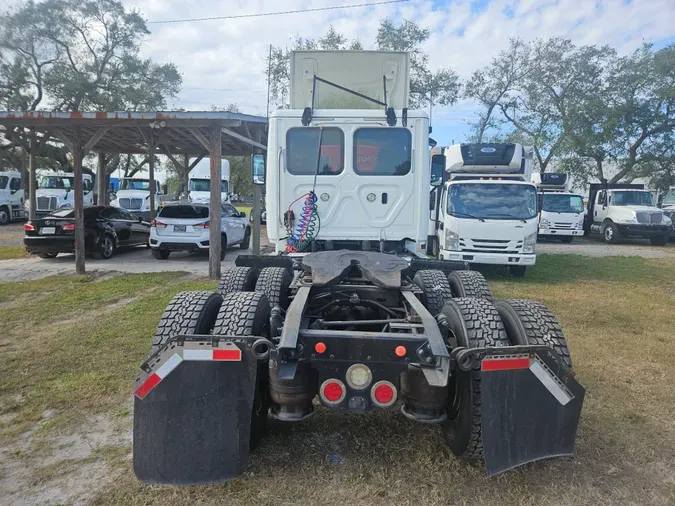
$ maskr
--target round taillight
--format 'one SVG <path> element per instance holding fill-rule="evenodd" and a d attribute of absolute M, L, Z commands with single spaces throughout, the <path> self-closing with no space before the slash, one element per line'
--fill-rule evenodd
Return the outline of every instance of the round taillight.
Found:
<path fill-rule="evenodd" d="M 371 398 L 375 404 L 381 407 L 388 407 L 395 403 L 397 396 L 397 391 L 393 384 L 387 381 L 378 381 L 373 387 L 371 391 Z"/>
<path fill-rule="evenodd" d="M 372 374 L 369 368 L 363 364 L 354 364 L 347 369 L 346 378 L 348 385 L 352 388 L 358 390 L 365 389 L 372 381 Z"/>
<path fill-rule="evenodd" d="M 340 380 L 334 379 L 329 379 L 324 381 L 320 389 L 320 395 L 323 401 L 328 404 L 338 404 L 342 402 L 346 395 L 346 389 L 344 384 Z"/>
<path fill-rule="evenodd" d="M 326 344 L 322 342 L 318 342 L 317 344 L 316 342 L 315 349 L 316 353 L 322 354 L 326 351 L 327 347 Z"/>

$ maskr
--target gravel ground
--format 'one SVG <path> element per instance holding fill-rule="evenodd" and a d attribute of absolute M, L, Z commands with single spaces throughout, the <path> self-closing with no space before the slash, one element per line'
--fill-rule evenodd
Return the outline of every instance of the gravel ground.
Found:
<path fill-rule="evenodd" d="M 598 238 L 593 237 L 575 238 L 573 243 L 569 244 L 565 244 L 555 241 L 540 241 L 537 245 L 537 254 L 573 254 L 592 257 L 627 256 L 640 256 L 644 258 L 662 258 L 675 257 L 675 242 L 671 242 L 665 246 L 651 246 L 648 240 L 634 239 L 627 239 L 618 244 L 605 244 Z"/>
<path fill-rule="evenodd" d="M 18 223 L 14 223 L 4 226 L 0 226 L 0 246 L 19 246 L 23 245 L 24 227 L 23 221 Z"/>

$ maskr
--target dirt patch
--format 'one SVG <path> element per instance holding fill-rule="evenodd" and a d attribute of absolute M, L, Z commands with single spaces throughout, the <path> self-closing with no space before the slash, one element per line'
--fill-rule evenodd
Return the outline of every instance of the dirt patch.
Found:
<path fill-rule="evenodd" d="M 128 426 L 129 420 L 122 424 L 103 415 L 90 416 L 75 431 L 59 435 L 46 436 L 43 429 L 48 425 L 53 413 L 47 411 L 34 429 L 23 434 L 10 445 L 0 449 L 0 491 L 4 497 L 3 504 L 19 506 L 65 504 L 86 504 L 103 487 L 113 482 L 115 475 L 105 458 L 106 452 L 115 447 L 129 447 L 131 439 L 130 431 L 121 429 Z"/>

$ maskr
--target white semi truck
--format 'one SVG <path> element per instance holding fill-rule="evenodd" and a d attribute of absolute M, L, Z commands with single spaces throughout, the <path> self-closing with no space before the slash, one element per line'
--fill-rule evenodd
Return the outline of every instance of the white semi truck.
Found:
<path fill-rule="evenodd" d="M 277 110 L 270 116 L 267 158 L 267 182 L 266 203 L 268 236 L 278 252 L 308 251 L 312 242 L 315 249 L 352 249 L 418 252 L 425 240 L 428 217 L 427 197 L 429 184 L 429 120 L 425 112 L 407 111 L 409 68 L 408 54 L 401 53 L 359 52 L 358 57 L 344 65 L 352 53 L 294 52 L 292 62 L 291 108 Z M 330 81 L 359 92 L 355 95 L 325 83 Z"/>
<path fill-rule="evenodd" d="M 356 414 L 389 411 L 423 424 L 437 424 L 454 455 L 483 462 L 490 476 L 542 458 L 572 454 L 585 389 L 576 381 L 564 336 L 553 314 L 541 302 L 518 300 L 493 302 L 486 281 L 479 273 L 467 270 L 465 263 L 420 258 L 429 218 L 427 202 L 430 182 L 428 120 L 424 112 L 407 112 L 408 54 L 340 51 L 293 54 L 291 109 L 275 112 L 270 119 L 266 180 L 263 154 L 252 155 L 253 182 L 266 185 L 268 228 L 279 255 L 242 255 L 224 270 L 217 292 L 183 292 L 175 296 L 163 314 L 152 343 L 152 355 L 141 367 L 134 386 L 133 469 L 140 481 L 157 484 L 205 484 L 232 480 L 246 471 L 250 447 L 264 437 L 268 416 L 280 423 L 297 423 L 312 417 L 317 406 Z M 451 289 L 450 278 L 458 282 L 461 294 Z M 532 185 L 533 216 L 536 212 L 536 196 Z M 504 191 L 508 199 L 518 193 Z"/>
<path fill-rule="evenodd" d="M 188 200 L 196 202 L 210 202 L 210 160 L 206 157 L 194 167 L 189 176 L 187 195 Z M 230 171 L 230 165 L 228 160 L 223 159 L 221 163 L 221 199 L 222 203 L 230 203 L 229 191 Z"/>
<path fill-rule="evenodd" d="M 26 219 L 26 213 L 24 205 L 25 201 L 25 193 L 21 186 L 21 173 L 16 171 L 4 171 L 0 173 L 0 225 L 4 225 L 12 221 Z"/>
<path fill-rule="evenodd" d="M 432 160 L 432 181 L 434 188 L 431 194 L 430 205 L 432 209 L 432 228 L 427 241 L 427 251 L 438 255 L 440 259 L 468 261 L 472 264 L 488 264 L 508 266 L 513 276 L 523 277 L 527 267 L 534 265 L 536 260 L 537 214 L 536 186 L 530 182 L 532 173 L 532 154 L 520 144 L 458 144 L 443 148 L 441 154 L 434 154 Z"/>
<path fill-rule="evenodd" d="M 151 207 L 150 200 L 150 195 L 151 191 L 155 191 L 154 209 L 156 217 L 162 201 L 165 199 L 165 194 L 162 190 L 159 181 L 155 180 L 153 190 L 151 190 L 151 184 L 149 179 L 132 177 L 132 178 L 120 178 L 119 190 L 116 193 L 116 198 L 111 203 L 112 206 L 120 207 L 146 220 L 150 220 L 150 211 Z"/>
<path fill-rule="evenodd" d="M 75 179 L 74 174 L 70 173 L 49 171 L 39 173 L 38 183 L 36 193 L 36 216 L 42 216 L 50 213 L 60 208 L 74 207 L 74 197 Z M 87 173 L 82 175 L 83 202 L 85 206 L 93 205 L 94 191 L 93 177 Z"/>
<path fill-rule="evenodd" d="M 568 191 L 568 176 L 564 173 L 532 173 L 532 181 L 537 187 L 538 195 L 539 223 L 538 236 L 553 239 L 559 239 L 564 243 L 571 243 L 576 236 L 583 236 L 584 209 L 583 197 Z"/>

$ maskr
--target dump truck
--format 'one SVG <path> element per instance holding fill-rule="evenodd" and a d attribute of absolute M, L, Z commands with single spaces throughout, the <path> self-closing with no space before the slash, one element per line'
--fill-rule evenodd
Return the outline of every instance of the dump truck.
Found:
<path fill-rule="evenodd" d="M 308 423 L 319 408 L 353 413 L 390 412 L 420 423 L 438 425 L 455 456 L 483 461 L 490 476 L 534 460 L 572 453 L 585 391 L 575 378 L 565 337 L 555 316 L 540 302 L 521 300 L 494 301 L 485 278 L 462 261 L 428 259 L 422 251 L 427 234 L 430 175 L 427 115 L 407 110 L 408 54 L 382 52 L 297 52 L 292 55 L 292 108 L 271 114 L 267 157 L 252 155 L 253 182 L 267 184 L 268 229 L 279 254 L 267 256 L 243 255 L 223 271 L 217 291 L 182 292 L 175 296 L 164 311 L 152 343 L 150 357 L 144 362 L 134 384 L 133 468 L 143 482 L 167 484 L 198 484 L 230 481 L 245 472 L 251 449 L 265 436 L 267 423 Z"/>

